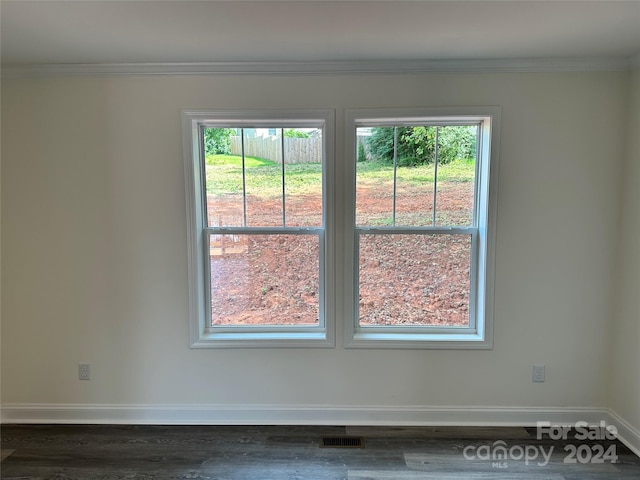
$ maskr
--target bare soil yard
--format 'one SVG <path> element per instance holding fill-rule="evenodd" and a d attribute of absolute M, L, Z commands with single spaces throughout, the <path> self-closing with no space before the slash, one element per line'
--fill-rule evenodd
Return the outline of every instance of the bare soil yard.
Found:
<path fill-rule="evenodd" d="M 359 312 L 361 324 L 393 325 L 468 325 L 470 238 L 463 235 L 363 235 L 360 244 L 360 272 Z M 316 324 L 319 314 L 318 250 L 317 237 L 312 235 L 293 235 L 233 236 L 228 235 L 211 240 L 212 325 L 241 325 L 262 324 L 289 325 Z M 447 182 L 439 185 L 437 211 L 456 224 L 470 215 L 473 182 Z M 432 214 L 432 194 L 416 187 L 405 186 L 397 206 L 397 218 L 414 216 L 418 206 L 424 205 L 423 213 L 428 219 Z M 367 218 L 388 214 L 389 200 L 378 188 L 359 190 L 358 211 L 367 211 Z M 319 197 L 309 196 L 295 205 L 295 214 L 301 218 L 313 218 L 318 213 Z M 274 206 L 255 198 L 247 198 L 254 218 L 268 217 Z M 231 202 L 225 210 L 224 202 L 219 196 L 215 201 L 216 214 L 237 215 L 237 201 Z"/>

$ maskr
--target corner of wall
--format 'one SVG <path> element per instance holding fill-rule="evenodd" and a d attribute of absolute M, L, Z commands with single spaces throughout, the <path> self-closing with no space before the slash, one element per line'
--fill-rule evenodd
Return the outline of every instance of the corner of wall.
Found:
<path fill-rule="evenodd" d="M 640 253 L 637 249 L 640 239 L 640 211 L 636 208 L 640 201 L 640 111 L 640 62 L 629 72 L 628 94 L 627 129 L 624 133 L 625 153 L 620 174 L 621 196 L 620 200 L 616 264 L 614 272 L 612 302 L 612 317 L 609 350 L 610 373 L 608 389 L 609 393 L 608 405 L 617 424 L 623 425 L 629 441 L 640 451 L 640 299 L 637 294 L 640 289 Z"/>

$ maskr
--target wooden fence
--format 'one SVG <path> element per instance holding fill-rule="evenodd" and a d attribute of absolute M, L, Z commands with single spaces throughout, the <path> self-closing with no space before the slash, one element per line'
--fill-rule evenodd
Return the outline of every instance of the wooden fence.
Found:
<path fill-rule="evenodd" d="M 318 163 L 322 162 L 322 138 L 284 138 L 284 152 L 285 164 Z M 270 160 L 281 165 L 282 157 L 283 147 L 281 138 L 270 137 L 244 138 L 244 155 L 254 157 Z M 235 155 L 242 155 L 241 141 L 241 137 L 235 137 L 230 137 L 231 143 L 231 153 Z"/>

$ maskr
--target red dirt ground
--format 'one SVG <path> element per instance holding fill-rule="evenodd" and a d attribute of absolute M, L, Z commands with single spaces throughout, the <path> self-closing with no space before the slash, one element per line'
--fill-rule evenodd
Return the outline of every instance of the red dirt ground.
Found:
<path fill-rule="evenodd" d="M 461 235 L 362 235 L 360 243 L 360 272 L 359 313 L 361 325 L 467 325 L 469 305 L 469 238 Z M 317 236 L 311 235 L 293 235 L 233 236 L 227 235 L 211 239 L 212 325 L 241 325 L 262 324 L 285 325 L 317 324 L 319 303 Z M 470 216 L 473 182 L 440 184 L 437 199 L 437 224 L 468 224 Z M 432 218 L 433 194 L 406 186 L 398 196 L 396 220 L 407 225 Z M 359 190 L 357 212 L 367 212 L 367 217 L 358 214 L 359 224 L 365 225 L 390 216 L 391 198 L 380 189 Z M 278 202 L 248 198 L 248 220 L 250 224 L 273 225 L 281 221 L 281 207 Z M 287 203 L 287 221 L 310 226 L 319 216 L 320 198 L 309 197 L 302 201 Z M 210 197 L 209 218 L 223 219 L 241 216 L 237 201 L 225 202 L 219 198 Z M 418 220 L 414 210 L 424 204 L 422 220 Z"/>

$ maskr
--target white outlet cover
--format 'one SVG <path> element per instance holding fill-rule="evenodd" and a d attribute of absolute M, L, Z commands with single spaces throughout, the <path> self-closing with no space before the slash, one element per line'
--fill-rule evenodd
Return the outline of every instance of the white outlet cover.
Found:
<path fill-rule="evenodd" d="M 532 380 L 533 382 L 542 383 L 545 381 L 545 366 L 543 365 L 533 365 L 532 374 Z"/>
<path fill-rule="evenodd" d="M 78 366 L 78 370 L 79 380 L 90 380 L 90 365 L 88 364 L 79 364 Z"/>

